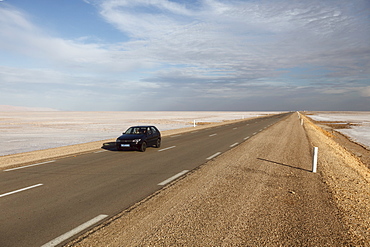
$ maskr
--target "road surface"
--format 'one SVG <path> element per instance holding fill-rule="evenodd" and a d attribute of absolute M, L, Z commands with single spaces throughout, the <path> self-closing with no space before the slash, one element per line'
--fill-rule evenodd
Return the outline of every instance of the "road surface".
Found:
<path fill-rule="evenodd" d="M 36 163 L 22 167 L 0 171 L 0 246 L 55 246 L 66 242 L 94 225 L 111 217 L 160 189 L 165 185 L 180 176 L 243 142 L 284 118 L 288 114 L 280 114 L 262 118 L 243 121 L 236 123 L 167 137 L 163 138 L 161 148 L 148 148 L 145 153 L 133 151 L 97 150 L 91 153 L 45 162 Z"/>

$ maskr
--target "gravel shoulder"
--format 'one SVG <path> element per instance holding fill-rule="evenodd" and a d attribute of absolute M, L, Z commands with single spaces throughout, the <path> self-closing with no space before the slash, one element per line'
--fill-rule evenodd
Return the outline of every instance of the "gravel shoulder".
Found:
<path fill-rule="evenodd" d="M 324 183 L 328 186 L 339 209 L 344 223 L 348 227 L 351 240 L 352 246 L 370 246 L 370 173 L 368 161 L 368 149 L 355 144 L 346 138 L 337 135 L 331 131 L 330 132 L 316 125 L 304 116 L 305 121 L 304 125 L 310 141 L 312 145 L 319 148 L 319 156 L 318 169 L 322 178 Z"/>
<path fill-rule="evenodd" d="M 167 186 L 155 194 L 73 241 L 67 246 L 368 246 L 369 208 L 369 172 L 363 164 L 324 134 L 320 129 L 307 120 L 305 126 L 301 126 L 297 114 L 293 114 L 276 124 L 229 151 L 208 162 L 177 181 Z M 319 173 L 311 173 L 312 144 L 319 147 Z"/>

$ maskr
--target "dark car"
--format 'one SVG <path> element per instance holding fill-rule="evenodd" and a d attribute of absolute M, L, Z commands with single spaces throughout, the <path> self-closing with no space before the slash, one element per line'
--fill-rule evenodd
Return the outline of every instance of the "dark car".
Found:
<path fill-rule="evenodd" d="M 154 126 L 134 126 L 127 129 L 121 136 L 117 138 L 116 142 L 116 146 L 117 150 L 134 149 L 144 152 L 148 146 L 154 146 L 157 148 L 159 148 L 161 144 L 161 135 L 159 130 Z"/>

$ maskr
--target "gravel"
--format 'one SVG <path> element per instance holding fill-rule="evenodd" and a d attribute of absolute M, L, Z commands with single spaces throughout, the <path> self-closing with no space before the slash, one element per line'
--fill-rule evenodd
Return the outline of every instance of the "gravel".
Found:
<path fill-rule="evenodd" d="M 229 151 L 208 162 L 155 194 L 121 213 L 109 221 L 71 242 L 68 246 L 368 246 L 369 232 L 369 171 L 361 162 L 334 142 L 315 126 L 308 122 L 302 127 L 296 113 L 290 116 Z M 312 144 L 319 147 L 319 173 L 311 173 Z"/>
<path fill-rule="evenodd" d="M 334 141 L 331 134 L 315 125 L 306 118 L 302 127 L 296 113 L 265 130 L 229 151 L 213 159 L 157 192 L 69 243 L 67 246 L 370 246 L 370 172 L 360 159 Z M 58 157 L 68 156 L 100 149 L 102 145 L 102 141 L 0 157 L 0 168 L 22 165 L 36 161 L 54 159 Z M 319 147 L 318 173 L 311 173 L 312 146 Z M 166 131 L 164 135 L 177 134 L 194 128 Z M 207 125 L 196 128 L 206 128 L 213 125 Z"/>

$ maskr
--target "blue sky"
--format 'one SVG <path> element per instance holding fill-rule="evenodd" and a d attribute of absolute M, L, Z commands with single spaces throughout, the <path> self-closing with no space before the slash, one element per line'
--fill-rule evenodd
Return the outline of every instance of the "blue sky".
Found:
<path fill-rule="evenodd" d="M 316 0 L 304 1 L 282 0 L 224 0 L 175 1 L 165 0 L 0 0 L 0 105 L 43 107 L 72 111 L 169 110 L 341 110 L 370 110 L 370 2 L 366 0 Z"/>

